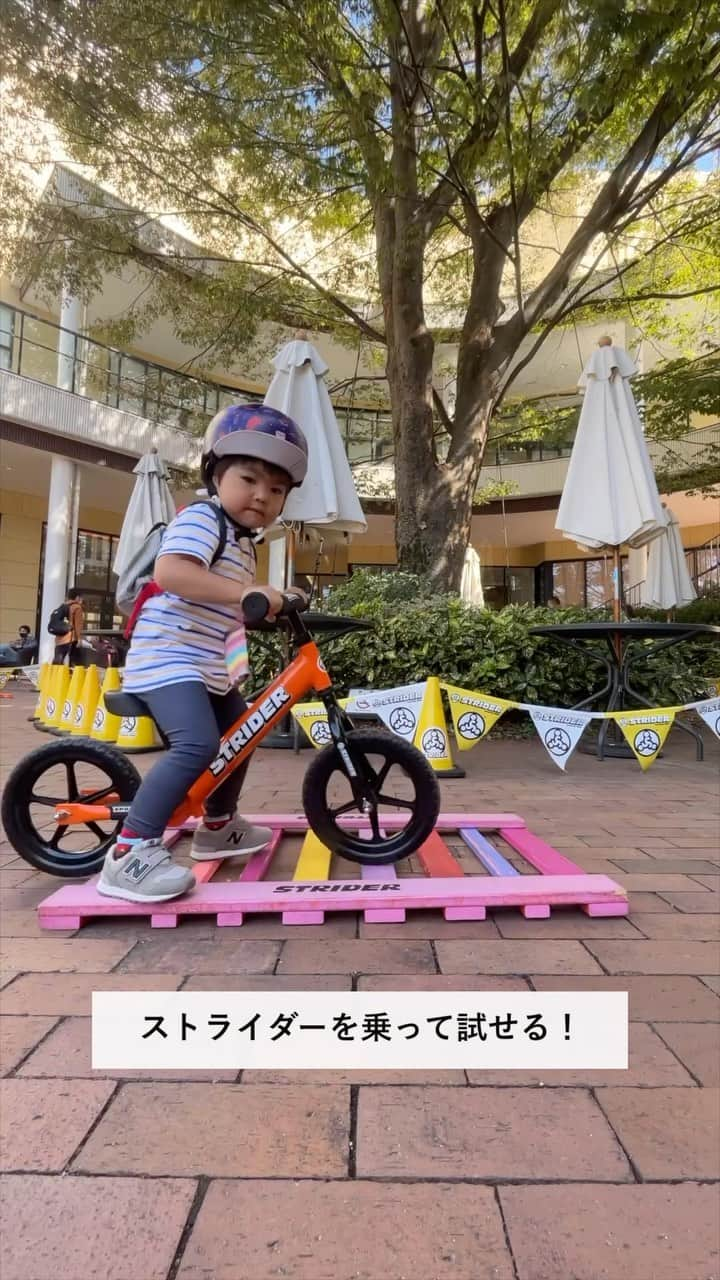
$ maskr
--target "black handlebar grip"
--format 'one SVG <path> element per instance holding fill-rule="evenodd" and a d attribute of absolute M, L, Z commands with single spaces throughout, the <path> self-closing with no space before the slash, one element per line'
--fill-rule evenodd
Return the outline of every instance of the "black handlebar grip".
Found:
<path fill-rule="evenodd" d="M 261 591 L 253 591 L 246 596 L 242 605 L 244 620 L 249 624 L 256 624 L 261 622 L 266 618 L 269 608 L 269 602 L 267 596 Z M 283 606 L 278 616 L 285 616 L 292 613 L 305 611 L 309 606 L 305 597 L 291 589 L 283 595 Z"/>
<path fill-rule="evenodd" d="M 260 591 L 255 591 L 248 594 L 244 599 L 242 605 L 242 610 L 245 622 L 252 624 L 260 622 L 264 620 L 267 614 L 269 607 L 269 601 L 266 595 Z"/>

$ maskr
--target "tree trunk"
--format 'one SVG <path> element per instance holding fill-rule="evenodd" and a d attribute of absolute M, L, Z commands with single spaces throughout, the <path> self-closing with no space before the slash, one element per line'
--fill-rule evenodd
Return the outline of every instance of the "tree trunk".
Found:
<path fill-rule="evenodd" d="M 398 258 L 396 234 L 384 241 L 384 252 L 379 252 L 380 278 L 388 283 L 384 303 L 387 346 L 386 370 L 393 419 L 396 502 L 395 531 L 399 568 L 430 578 L 440 592 L 459 590 L 465 553 L 470 540 L 473 503 L 496 389 L 496 378 L 478 376 L 472 408 L 455 421 L 447 461 L 438 460 L 434 438 L 433 368 L 434 342 L 423 321 L 412 284 L 418 270 L 408 270 L 408 244 L 403 255 L 404 270 L 390 269 L 389 259 Z"/>
<path fill-rule="evenodd" d="M 438 460 L 434 436 L 433 365 L 435 343 L 426 323 L 424 303 L 424 276 L 428 229 L 423 197 L 418 184 L 418 140 L 428 87 L 418 69 L 434 62 L 432 52 L 443 25 L 429 17 L 429 6 L 418 4 L 397 7 L 399 18 L 389 43 L 393 190 L 377 194 L 374 204 L 378 273 L 384 313 L 387 348 L 386 370 L 393 416 L 396 492 L 396 543 L 400 568 L 429 577 L 439 591 L 458 590 L 470 533 L 473 503 L 491 405 L 483 403 L 452 433 L 452 446 L 446 463 Z"/>
<path fill-rule="evenodd" d="M 400 569 L 429 577 L 440 592 L 458 591 L 467 547 L 470 543 L 473 502 L 479 476 L 481 449 L 473 450 L 474 456 L 439 462 L 412 445 L 417 435 L 412 406 L 407 400 L 400 400 L 400 424 L 396 439 L 396 542 Z M 391 387 L 394 403 L 396 397 Z"/>

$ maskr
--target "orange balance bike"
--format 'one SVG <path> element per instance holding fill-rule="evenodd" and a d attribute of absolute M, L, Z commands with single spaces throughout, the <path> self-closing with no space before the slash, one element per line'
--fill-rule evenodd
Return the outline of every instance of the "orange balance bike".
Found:
<path fill-rule="evenodd" d="M 310 827 L 331 852 L 357 863 L 379 865 L 392 863 L 411 855 L 431 833 L 439 812 L 440 796 L 437 780 L 425 757 L 406 740 L 383 730 L 358 729 L 340 705 L 318 648 L 300 613 L 307 607 L 303 599 L 288 592 L 278 621 L 292 635 L 294 655 L 288 665 L 253 701 L 221 739 L 217 757 L 199 777 L 169 821 L 168 828 L 175 830 L 202 816 L 206 799 L 255 749 L 301 699 L 314 694 L 326 705 L 328 743 L 313 757 L 303 780 L 302 805 Z M 19 855 L 39 870 L 68 879 L 86 877 L 98 871 L 126 816 L 141 779 L 132 762 L 115 747 L 82 737 L 71 737 L 44 746 L 25 757 L 12 772 L 3 795 L 2 818 L 7 837 Z M 106 695 L 107 711 L 123 717 L 149 716 L 149 710 L 140 696 L 117 691 Z M 251 592 L 242 606 L 247 624 L 267 631 L 268 600 L 262 592 Z M 358 619 L 338 617 L 332 638 L 370 626 Z M 382 821 L 393 816 L 386 831 Z"/>

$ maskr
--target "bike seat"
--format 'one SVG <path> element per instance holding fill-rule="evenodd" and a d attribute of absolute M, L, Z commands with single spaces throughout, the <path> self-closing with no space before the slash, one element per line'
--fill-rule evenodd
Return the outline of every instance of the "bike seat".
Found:
<path fill-rule="evenodd" d="M 109 712 L 116 716 L 137 718 L 149 716 L 150 712 L 145 703 L 142 699 L 131 693 L 120 690 L 105 693 L 105 704 Z"/>

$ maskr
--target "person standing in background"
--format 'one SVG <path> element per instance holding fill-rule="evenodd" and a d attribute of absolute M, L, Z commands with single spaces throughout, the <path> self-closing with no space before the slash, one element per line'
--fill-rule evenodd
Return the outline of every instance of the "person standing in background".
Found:
<path fill-rule="evenodd" d="M 68 660 L 68 664 L 72 666 L 76 658 L 77 648 L 82 638 L 85 618 L 82 598 L 78 589 L 74 588 L 68 591 L 65 603 L 69 626 L 68 631 L 58 637 L 53 660 L 54 664 L 61 664 Z"/>

